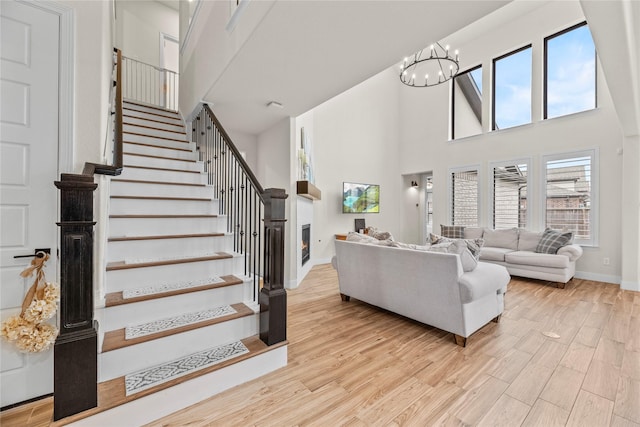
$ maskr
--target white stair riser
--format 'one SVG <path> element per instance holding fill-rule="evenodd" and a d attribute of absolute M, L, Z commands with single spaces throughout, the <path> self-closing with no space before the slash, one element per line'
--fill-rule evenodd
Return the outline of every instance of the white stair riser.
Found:
<path fill-rule="evenodd" d="M 140 103 L 135 101 L 131 101 L 126 98 L 123 102 L 123 108 L 139 110 L 147 113 L 161 115 L 173 118 L 181 119 L 180 115 L 177 111 L 173 110 L 169 110 L 162 107 L 154 104 L 150 104 Z"/>
<path fill-rule="evenodd" d="M 125 142 L 123 146 L 123 151 L 129 153 L 133 153 L 156 156 L 161 156 L 189 160 L 198 160 L 197 153 L 190 151 L 177 150 L 172 148 L 163 148 L 134 144 L 136 143 Z"/>
<path fill-rule="evenodd" d="M 136 289 L 141 287 L 155 285 L 163 283 L 178 283 L 187 280 L 197 280 L 217 276 L 222 276 L 235 273 L 238 277 L 242 276 L 242 264 L 235 259 L 241 259 L 241 257 L 214 260 L 164 265 L 152 267 L 133 268 L 107 271 L 106 275 L 107 279 L 106 293 L 121 291 L 127 289 Z"/>
<path fill-rule="evenodd" d="M 218 213 L 218 204 L 217 200 L 208 201 L 190 200 L 165 200 L 127 199 L 111 198 L 110 203 L 110 214 L 115 215 L 133 214 L 136 215 L 150 215 L 155 214 L 176 215 L 180 214 L 187 215 L 205 215 Z"/>
<path fill-rule="evenodd" d="M 111 182 L 111 196 L 149 196 L 170 197 L 193 198 L 208 198 L 213 199 L 214 195 L 213 187 L 209 186 L 176 185 L 166 184 L 138 183 L 133 182 L 119 181 L 116 179 Z"/>
<path fill-rule="evenodd" d="M 159 128 L 165 130 L 180 132 L 184 132 L 188 130 L 185 126 L 166 123 L 164 123 L 162 118 L 160 117 L 149 120 L 135 117 L 127 117 L 125 112 L 125 116 L 123 119 L 123 125 L 132 124 L 136 124 L 144 126 Z"/>
<path fill-rule="evenodd" d="M 224 305 L 231 305 L 243 301 L 245 287 L 252 286 L 248 283 L 226 286 L 198 292 L 192 292 L 169 297 L 152 299 L 130 304 L 125 304 L 96 310 L 96 317 L 99 321 L 101 332 L 116 330 L 129 326 L 145 323 L 160 319 L 172 317 L 187 313 L 201 311 Z"/>
<path fill-rule="evenodd" d="M 143 166 L 148 167 L 172 169 L 193 171 L 200 172 L 204 171 L 202 162 L 191 162 L 180 160 L 176 160 L 164 158 L 157 158 L 133 155 L 129 155 L 125 153 L 123 156 L 123 161 L 126 169 L 126 165 Z"/>
<path fill-rule="evenodd" d="M 171 171 L 125 167 L 120 177 L 124 179 L 145 180 L 167 182 L 185 183 L 202 184 L 207 184 L 207 175 L 203 173 L 177 172 Z"/>
<path fill-rule="evenodd" d="M 208 217 L 200 218 L 111 218 L 109 221 L 109 231 L 110 237 L 135 236 L 162 235 L 185 234 L 226 232 L 226 216 L 212 218 Z"/>
<path fill-rule="evenodd" d="M 145 119 L 162 121 L 169 124 L 177 125 L 181 125 L 183 124 L 182 120 L 173 115 L 173 117 L 162 115 L 150 114 L 143 111 L 139 111 L 140 107 L 134 105 L 129 107 L 124 106 L 123 111 L 123 115 L 135 117 Z"/>
<path fill-rule="evenodd" d="M 254 335 L 258 333 L 258 319 L 256 314 L 177 334 L 100 354 L 98 362 L 99 370 L 99 382 L 107 381 L 149 367 L 166 363 L 190 354 L 230 342 L 235 341 Z"/>
<path fill-rule="evenodd" d="M 135 260 L 141 257 L 148 258 L 159 258 L 191 256 L 196 257 L 203 253 L 214 252 L 228 252 L 233 250 L 233 235 L 225 235 L 223 236 L 182 238 L 140 240 L 118 241 L 108 243 L 107 252 L 107 262 L 126 260 Z"/>
<path fill-rule="evenodd" d="M 140 134 L 145 135 L 151 137 L 158 137 L 161 139 L 167 138 L 172 140 L 175 139 L 182 141 L 187 141 L 186 133 L 184 130 L 176 132 L 174 132 L 162 129 L 157 129 L 152 126 L 137 126 L 129 124 L 123 123 L 123 130 L 125 137 L 132 134 Z"/>
<path fill-rule="evenodd" d="M 161 147 L 168 149 L 176 149 L 180 151 L 189 150 L 197 155 L 196 146 L 196 142 L 185 142 L 175 141 L 152 137 L 146 137 L 128 134 L 125 134 L 123 140 L 125 144 L 129 143 L 148 144 L 152 146 L 152 148 Z M 160 149 L 158 153 L 153 153 L 156 155 L 164 154 L 161 155 L 167 155 L 167 153 L 172 153 L 175 151 L 169 151 Z M 125 152 L 127 147 L 125 146 Z"/>
<path fill-rule="evenodd" d="M 157 138 L 152 136 L 140 135 L 136 135 L 127 133 L 123 133 L 123 141 L 128 142 L 137 142 L 156 145 L 168 146 L 173 147 L 190 148 L 193 143 L 186 141 L 186 137 L 182 134 L 182 139 L 179 134 L 177 138 L 167 139 L 161 138 Z"/>

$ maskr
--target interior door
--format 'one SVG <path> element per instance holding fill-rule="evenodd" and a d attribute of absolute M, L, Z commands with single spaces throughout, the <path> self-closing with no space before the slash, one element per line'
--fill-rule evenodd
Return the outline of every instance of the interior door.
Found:
<path fill-rule="evenodd" d="M 57 228 L 56 223 L 57 191 L 53 184 L 58 175 L 58 108 L 59 16 L 45 11 L 33 4 L 2 0 L 0 4 L 0 221 L 0 314 L 1 321 L 19 313 L 24 296 L 33 279 L 23 279 L 18 275 L 30 262 L 31 258 L 14 258 L 14 256 L 32 254 L 36 248 L 51 248 L 52 255 L 46 270 L 47 281 L 56 281 Z M 31 354 L 20 353 L 13 345 L 1 338 L 0 347 L 0 407 L 48 394 L 53 392 L 53 350 Z"/>

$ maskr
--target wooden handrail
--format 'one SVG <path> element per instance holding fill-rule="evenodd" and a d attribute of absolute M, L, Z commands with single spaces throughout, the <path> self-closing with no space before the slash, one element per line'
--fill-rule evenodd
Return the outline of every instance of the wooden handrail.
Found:
<path fill-rule="evenodd" d="M 203 104 L 203 107 L 224 138 L 227 142 L 229 148 L 237 159 L 243 170 L 257 191 L 262 201 L 264 202 L 264 190 L 263 188 L 249 166 L 241 155 L 239 151 L 232 142 L 231 138 L 229 136 L 213 112 L 207 104 Z"/>

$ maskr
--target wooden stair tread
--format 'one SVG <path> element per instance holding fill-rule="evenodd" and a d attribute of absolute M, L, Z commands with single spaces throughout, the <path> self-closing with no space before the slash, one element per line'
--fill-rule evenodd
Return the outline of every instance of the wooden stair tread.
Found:
<path fill-rule="evenodd" d="M 189 142 L 184 139 L 180 139 L 165 137 L 153 135 L 149 135 L 140 133 L 133 132 L 123 131 L 123 135 L 133 135 L 146 137 L 159 139 L 178 142 L 183 143 L 187 143 Z"/>
<path fill-rule="evenodd" d="M 145 301 L 162 298 L 189 293 L 230 286 L 242 283 L 242 280 L 232 275 L 220 276 L 225 282 L 213 283 L 196 287 L 186 288 L 174 290 L 167 292 L 128 298 L 123 298 L 123 293 L 122 291 L 106 294 L 105 299 L 105 306 L 108 307 Z"/>
<path fill-rule="evenodd" d="M 221 237 L 225 235 L 224 233 L 201 233 L 197 234 L 192 234 L 170 235 L 164 235 L 142 236 L 132 236 L 114 237 L 108 238 L 108 242 L 130 241 L 143 240 L 153 240 L 170 239 L 193 238 L 217 237 Z"/>
<path fill-rule="evenodd" d="M 129 118 L 141 120 L 144 120 L 156 123 L 160 123 L 169 125 L 174 126 L 185 128 L 186 127 L 182 124 L 167 123 L 167 122 L 159 120 L 155 120 L 150 118 L 141 117 L 124 114 L 123 113 L 123 118 Z M 122 123 L 125 124 L 133 124 L 131 123 Z M 160 129 L 163 130 L 165 129 Z"/>
<path fill-rule="evenodd" d="M 173 182 L 161 181 L 139 180 L 131 179 L 116 178 L 112 178 L 111 181 L 114 182 L 123 182 L 143 184 L 151 184 L 170 185 L 187 186 L 202 187 L 206 187 L 206 184 L 188 183 Z"/>
<path fill-rule="evenodd" d="M 113 408 L 190 380 L 216 371 L 275 349 L 288 345 L 288 341 L 283 342 L 270 346 L 261 341 L 258 336 L 253 336 L 241 340 L 250 352 L 188 374 L 183 376 L 129 396 L 125 395 L 125 377 L 121 377 L 98 384 L 98 406 L 89 410 L 80 413 L 60 420 L 50 425 L 55 427 L 65 425 Z"/>
<path fill-rule="evenodd" d="M 159 149 L 172 150 L 186 152 L 193 152 L 193 150 L 188 148 L 178 148 L 162 146 L 148 143 L 137 142 L 131 141 L 123 141 L 124 144 L 128 144 L 141 146 L 150 147 L 155 149 Z"/>
<path fill-rule="evenodd" d="M 183 161 L 183 162 L 196 163 L 196 160 L 184 159 L 161 156 L 152 155 L 136 153 L 127 152 L 123 152 L 124 155 L 128 155 L 141 157 L 154 158 L 166 160 Z"/>
<path fill-rule="evenodd" d="M 123 125 L 132 126 L 155 130 L 166 132 L 181 134 L 182 135 L 186 133 L 183 129 L 182 131 L 165 129 L 152 126 L 148 126 L 134 123 L 130 123 L 126 122 L 123 121 Z"/>
<path fill-rule="evenodd" d="M 184 198 L 176 197 L 154 196 L 134 196 L 118 195 L 110 196 L 110 198 L 115 199 L 129 199 L 152 200 L 164 200 L 187 201 L 201 201 L 210 202 L 213 200 L 210 198 Z"/>
<path fill-rule="evenodd" d="M 220 216 L 212 214 L 207 215 L 193 214 L 194 215 L 186 214 L 177 214 L 159 215 L 137 214 L 119 214 L 115 215 L 109 215 L 109 218 L 128 219 L 162 219 L 166 218 L 173 219 L 179 219 L 184 218 L 188 219 L 203 218 L 216 218 Z"/>
<path fill-rule="evenodd" d="M 209 261 L 232 258 L 233 256 L 224 252 L 218 252 L 217 255 L 212 255 L 208 256 L 178 259 L 173 259 L 127 264 L 126 262 L 122 261 L 111 262 L 107 264 L 106 270 L 109 271 L 137 268 L 151 267 L 167 265 L 171 265 L 195 262 Z"/>
<path fill-rule="evenodd" d="M 186 170 L 180 169 L 167 168 L 153 167 L 148 166 L 132 165 L 126 165 L 125 163 L 124 168 L 130 168 L 145 169 L 163 171 L 165 171 L 187 173 L 201 174 L 203 172 L 197 171 Z"/>
<path fill-rule="evenodd" d="M 102 353 L 114 350 L 161 338 L 204 327 L 255 314 L 254 311 L 242 303 L 238 303 L 229 305 L 236 310 L 236 313 L 230 314 L 200 322 L 194 323 L 171 329 L 165 330 L 155 333 L 130 339 L 125 339 L 125 328 L 106 332 L 104 338 L 102 349 Z"/>

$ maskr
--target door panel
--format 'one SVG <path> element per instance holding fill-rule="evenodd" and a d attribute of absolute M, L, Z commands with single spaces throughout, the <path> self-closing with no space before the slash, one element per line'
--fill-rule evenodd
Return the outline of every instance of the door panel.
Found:
<path fill-rule="evenodd" d="M 57 192 L 53 184 L 58 175 L 58 84 L 59 16 L 45 11 L 33 5 L 3 0 L 0 4 L 1 47 L 0 52 L 0 316 L 2 320 L 19 313 L 24 296 L 34 278 L 23 279 L 18 275 L 30 263 L 30 258 L 13 258 L 17 255 L 32 254 L 35 248 L 57 247 L 57 228 L 56 224 Z M 0 343 L 0 407 L 47 394 L 53 392 L 53 350 L 38 354 L 23 354 L 3 339 Z M 48 281 L 56 281 L 56 256 L 50 259 L 45 271 Z"/>

